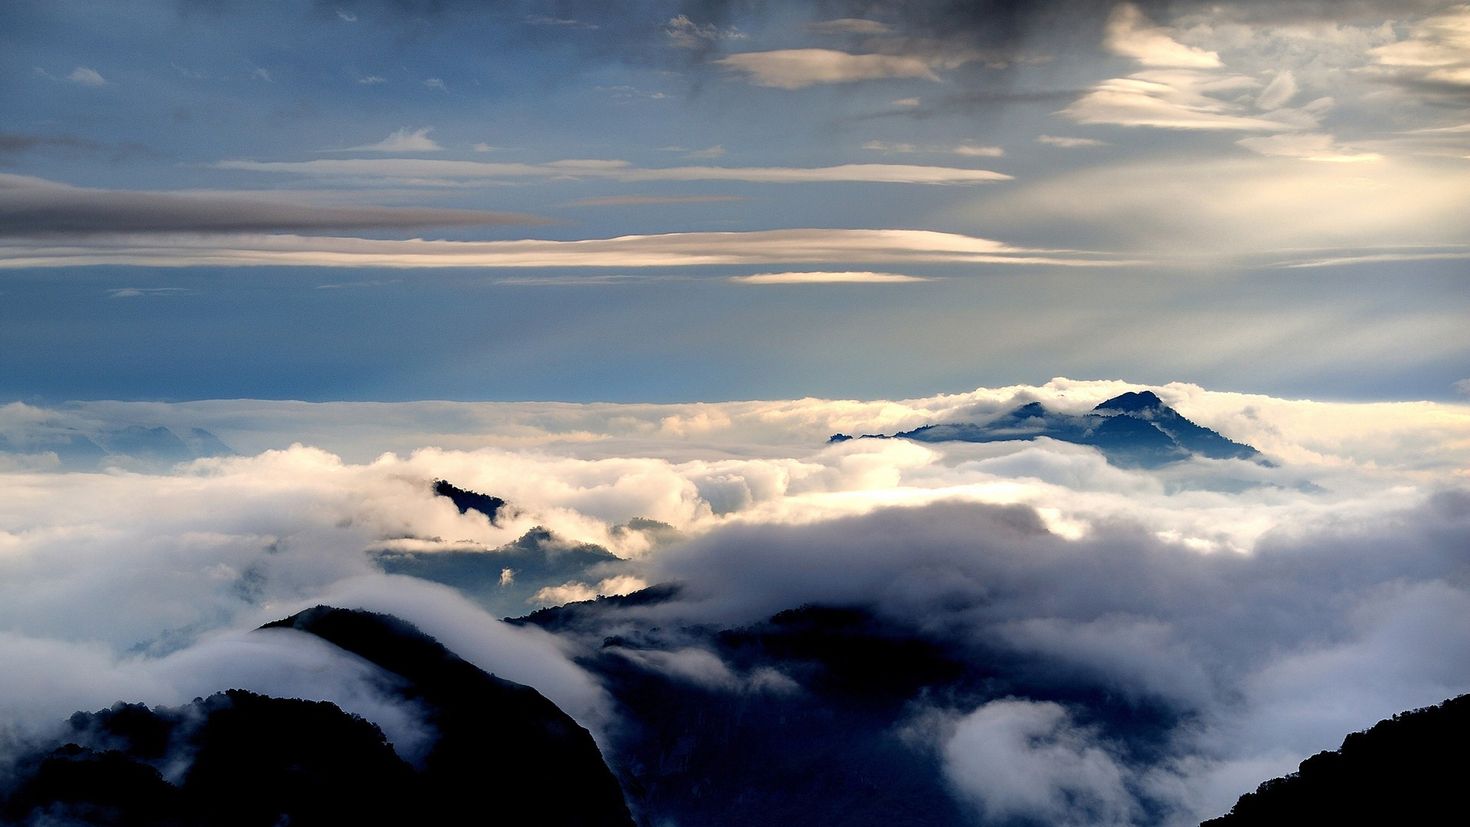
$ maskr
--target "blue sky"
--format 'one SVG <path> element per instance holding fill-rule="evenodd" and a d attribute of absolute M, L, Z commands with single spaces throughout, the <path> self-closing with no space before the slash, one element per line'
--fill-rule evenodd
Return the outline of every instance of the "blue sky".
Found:
<path fill-rule="evenodd" d="M 908 395 L 1068 376 L 1190 382 L 1287 396 L 1454 399 L 1470 374 L 1470 224 L 1470 6 L 1444 2 L 1266 3 L 689 3 L 199 2 L 13 2 L 0 17 L 0 398 L 33 400 L 211 398 L 665 400 Z"/>

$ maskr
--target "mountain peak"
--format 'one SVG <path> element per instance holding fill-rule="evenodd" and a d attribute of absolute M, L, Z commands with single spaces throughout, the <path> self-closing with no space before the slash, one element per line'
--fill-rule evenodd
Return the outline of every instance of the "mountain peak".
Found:
<path fill-rule="evenodd" d="M 1139 392 L 1127 392 L 1100 403 L 1092 410 L 1099 411 L 1137 412 L 1157 410 L 1165 407 L 1163 401 L 1151 391 L 1146 390 Z"/>

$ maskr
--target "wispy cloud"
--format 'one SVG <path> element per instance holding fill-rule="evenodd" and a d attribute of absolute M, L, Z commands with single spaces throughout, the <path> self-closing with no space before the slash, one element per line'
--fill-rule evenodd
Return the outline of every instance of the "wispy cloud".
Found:
<path fill-rule="evenodd" d="M 421 152 L 439 152 L 444 148 L 428 136 L 433 127 L 425 127 L 414 129 L 405 126 L 395 131 L 379 142 L 330 151 L 354 151 L 402 154 Z"/>
<path fill-rule="evenodd" d="M 88 67 L 78 66 L 67 75 L 67 80 L 84 86 L 99 87 L 107 85 L 108 81 L 96 70 Z"/>
<path fill-rule="evenodd" d="M 1037 143 L 1068 149 L 1105 146 L 1107 144 L 1100 140 L 1088 138 L 1057 136 L 1042 134 L 1035 139 Z"/>
<path fill-rule="evenodd" d="M 729 281 L 741 284 L 764 285 L 826 284 L 898 284 L 930 281 L 930 278 L 899 274 L 863 271 L 830 272 L 819 271 L 815 272 L 794 272 L 766 273 L 731 277 Z"/>
<path fill-rule="evenodd" d="M 1470 4 L 1459 4 L 1413 24 L 1407 37 L 1399 41 L 1371 49 L 1371 55 L 1381 75 L 1393 80 L 1461 92 L 1470 91 Z"/>
<path fill-rule="evenodd" d="M 1169 30 L 1155 26 L 1133 3 L 1122 3 L 1115 7 L 1106 23 L 1104 45 L 1113 53 L 1133 58 L 1146 66 L 1165 67 L 1212 68 L 1222 66 L 1217 53 L 1185 45 L 1176 40 Z"/>
<path fill-rule="evenodd" d="M 113 288 L 106 291 L 111 298 L 118 299 L 171 296 L 183 294 L 190 292 L 186 288 L 174 287 L 155 287 L 151 288 L 126 287 L 122 288 Z"/>
<path fill-rule="evenodd" d="M 670 19 L 662 29 L 670 44 L 678 48 L 695 50 L 707 48 L 717 41 L 745 39 L 746 34 L 734 28 L 717 26 L 709 23 L 699 24 L 683 13 Z"/>
<path fill-rule="evenodd" d="M 635 206 L 732 202 L 748 200 L 744 196 L 724 195 L 689 195 L 685 196 L 669 195 L 625 195 L 623 196 L 607 196 L 583 198 L 568 203 L 567 206 L 576 207 L 602 207 Z"/>
<path fill-rule="evenodd" d="M 1295 158 L 1317 162 L 1350 163 L 1372 162 L 1382 160 L 1383 156 L 1377 153 L 1356 151 L 1337 143 L 1333 136 L 1320 133 L 1285 133 L 1276 135 L 1251 137 L 1238 140 L 1236 144 L 1263 155 Z"/>
<path fill-rule="evenodd" d="M 887 229 L 790 229 L 765 231 L 677 233 L 566 241 L 532 239 L 478 242 L 412 239 L 395 240 L 289 235 L 171 236 L 164 238 L 108 236 L 69 240 L 64 246 L 20 238 L 0 242 L 0 267 L 77 266 L 107 264 L 151 266 L 241 266 L 282 265 L 335 267 L 430 268 L 461 267 L 533 268 L 572 267 L 602 268 L 687 267 L 722 265 L 764 266 L 773 264 L 894 263 L 1037 265 L 1053 267 L 1108 267 L 1139 263 L 1086 253 L 1021 247 L 979 237 L 931 231 Z"/>
<path fill-rule="evenodd" d="M 1003 157 L 1006 151 L 1000 146 L 971 144 L 967 143 L 954 145 L 920 145 L 904 142 L 895 143 L 875 140 L 870 140 L 861 145 L 863 149 L 887 153 L 908 154 L 916 153 L 949 154 L 965 157 Z"/>
<path fill-rule="evenodd" d="M 832 84 L 881 79 L 919 79 L 938 82 L 938 78 L 925 60 L 912 56 L 880 54 L 856 54 L 828 49 L 804 48 L 732 54 L 713 62 L 728 69 L 743 74 L 751 83 L 761 86 L 793 90 L 821 84 Z"/>
<path fill-rule="evenodd" d="M 978 183 L 1010 180 L 1012 176 L 988 170 L 929 166 L 885 164 L 848 164 L 825 167 L 742 167 L 692 166 L 642 169 L 622 160 L 596 159 L 570 159 L 537 164 L 439 160 L 406 159 L 357 159 L 294 161 L 229 160 L 215 163 L 216 168 L 318 176 L 346 176 L 362 179 L 415 179 L 578 178 L 608 178 L 627 182 L 720 180 L 760 183 L 797 183 L 842 182 L 942 184 Z"/>
<path fill-rule="evenodd" d="M 1061 115 L 1079 123 L 1189 130 L 1258 131 L 1280 132 L 1300 126 L 1273 117 L 1248 114 L 1240 104 L 1218 95 L 1238 95 L 1260 85 L 1254 79 L 1241 75 L 1222 75 L 1186 69 L 1145 70 L 1126 77 L 1105 80 L 1061 111 Z"/>
<path fill-rule="evenodd" d="M 807 25 L 808 30 L 821 34 L 839 34 L 878 35 L 887 34 L 893 31 L 893 27 L 889 24 L 874 20 L 862 18 L 841 18 L 814 22 Z"/>
<path fill-rule="evenodd" d="M 547 219 L 523 214 L 432 208 L 324 205 L 258 197 L 208 193 L 108 190 L 74 187 L 38 178 L 0 174 L 0 238 L 22 236 L 40 238 L 85 235 L 293 231 L 299 232 L 379 230 L 445 226 L 477 226 L 547 223 Z"/>

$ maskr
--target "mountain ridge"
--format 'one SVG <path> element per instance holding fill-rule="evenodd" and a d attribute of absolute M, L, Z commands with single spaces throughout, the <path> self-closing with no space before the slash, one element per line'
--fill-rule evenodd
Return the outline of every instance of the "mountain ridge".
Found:
<path fill-rule="evenodd" d="M 1037 401 L 1028 402 L 985 422 L 936 423 L 889 435 L 869 434 L 858 437 L 837 433 L 829 438 L 829 444 L 856 439 L 907 439 L 920 442 L 963 442 L 984 443 L 1045 438 L 1097 448 L 1110 463 L 1124 467 L 1155 468 L 1200 456 L 1212 459 L 1240 459 L 1266 463 L 1258 449 L 1233 440 L 1189 420 L 1151 391 L 1126 392 L 1099 403 L 1084 415 L 1055 412 Z"/>

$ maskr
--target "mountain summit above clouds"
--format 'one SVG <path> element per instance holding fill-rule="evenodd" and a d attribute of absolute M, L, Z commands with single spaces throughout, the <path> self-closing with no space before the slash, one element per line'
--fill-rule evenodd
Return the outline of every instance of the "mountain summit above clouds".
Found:
<path fill-rule="evenodd" d="M 1126 392 L 1096 405 L 1089 413 L 1078 415 L 1051 411 L 1039 402 L 1030 402 L 987 422 L 934 424 L 891 435 L 866 435 L 861 438 L 900 438 L 923 442 L 969 442 L 982 443 L 1045 438 L 1095 447 L 1115 466 L 1153 468 L 1195 457 L 1264 461 L 1256 448 L 1233 441 L 1215 431 L 1196 424 L 1169 407 L 1153 391 Z M 854 438 L 842 433 L 832 436 L 829 442 L 841 442 Z"/>

